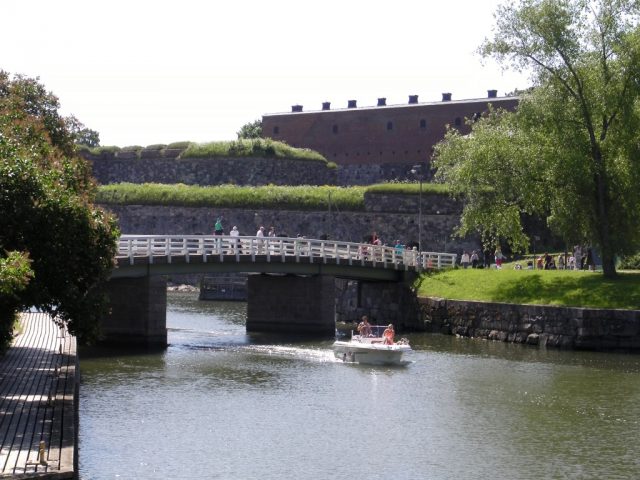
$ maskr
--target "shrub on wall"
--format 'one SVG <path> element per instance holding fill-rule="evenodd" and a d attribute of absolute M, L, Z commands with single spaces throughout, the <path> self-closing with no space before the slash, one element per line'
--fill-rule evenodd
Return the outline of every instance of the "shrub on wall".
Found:
<path fill-rule="evenodd" d="M 203 187 L 180 184 L 170 185 L 149 183 L 143 184 L 120 183 L 101 186 L 98 191 L 97 203 L 104 204 L 167 205 L 175 206 L 271 209 L 308 210 L 325 210 L 329 208 L 352 211 L 364 211 L 364 187 L 307 186 L 278 186 L 270 185 L 257 187 L 249 186 L 224 185 Z"/>
<path fill-rule="evenodd" d="M 393 194 L 406 194 L 408 195 L 419 194 L 420 188 L 419 183 L 399 182 L 391 182 L 389 183 L 377 184 L 369 186 L 366 193 Z M 429 183 L 423 182 L 422 187 L 422 194 L 435 194 L 440 195 L 449 193 L 450 189 L 447 185 L 443 184 Z"/>
<path fill-rule="evenodd" d="M 193 143 L 181 154 L 183 158 L 235 157 L 272 157 L 320 161 L 327 162 L 325 158 L 319 153 L 309 149 L 303 149 L 291 147 L 285 143 L 276 141 L 269 139 L 260 138 L 258 139 L 240 139 L 233 141 L 202 143 L 197 144 Z"/>
<path fill-rule="evenodd" d="M 636 254 L 622 257 L 618 266 L 619 269 L 634 270 L 640 270 L 640 253 Z"/>

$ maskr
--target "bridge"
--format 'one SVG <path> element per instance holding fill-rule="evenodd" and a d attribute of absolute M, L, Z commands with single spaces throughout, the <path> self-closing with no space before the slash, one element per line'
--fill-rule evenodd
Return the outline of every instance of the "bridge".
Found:
<path fill-rule="evenodd" d="M 239 272 L 262 274 L 249 276 L 247 331 L 280 331 L 317 334 L 333 334 L 335 327 L 335 278 L 357 280 L 373 289 L 367 302 L 373 306 L 383 298 L 403 297 L 403 291 L 410 287 L 416 273 L 424 270 L 448 268 L 455 265 L 456 254 L 425 252 L 395 247 L 338 241 L 300 238 L 193 235 L 182 236 L 124 235 L 119 240 L 116 264 L 108 284 L 113 313 L 102 323 L 106 339 L 128 340 L 138 343 L 166 345 L 166 281 L 164 275 Z M 404 307 L 400 307 L 398 315 L 402 316 Z"/>

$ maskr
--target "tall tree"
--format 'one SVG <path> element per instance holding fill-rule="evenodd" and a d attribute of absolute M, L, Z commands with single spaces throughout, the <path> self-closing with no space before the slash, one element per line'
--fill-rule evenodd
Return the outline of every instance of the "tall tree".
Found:
<path fill-rule="evenodd" d="M 5 72 L 0 72 L 0 256 L 9 251 L 22 252 L 22 258 L 29 259 L 33 277 L 27 284 L 9 284 L 10 292 L 0 291 L 0 304 L 11 304 L 18 308 L 35 306 L 59 317 L 82 342 L 95 338 L 98 319 L 107 310 L 101 287 L 112 270 L 118 232 L 114 218 L 92 204 L 96 189 L 87 163 L 75 154 L 74 136 L 67 126 L 67 120 L 59 115 L 57 98 L 46 91 L 38 81 L 20 76 L 12 78 Z M 8 330 L 12 319 L 5 310 L 0 317 L 0 329 Z M 5 303 L 9 297 L 18 298 L 17 302 Z"/>
<path fill-rule="evenodd" d="M 96 131 L 88 128 L 73 115 L 65 118 L 65 122 L 69 131 L 74 138 L 74 142 L 78 145 L 86 146 L 91 148 L 100 146 L 100 142 L 99 133 Z"/>
<path fill-rule="evenodd" d="M 531 71 L 534 87 L 522 95 L 518 109 L 515 113 L 492 112 L 473 126 L 472 134 L 465 139 L 452 130 L 436 150 L 435 166 L 439 169 L 438 178 L 459 184 L 454 188 L 467 197 L 461 232 L 478 231 L 488 240 L 501 236 L 521 250 L 527 240 L 520 225 L 521 213 L 545 215 L 550 226 L 568 240 L 589 242 L 600 249 L 604 275 L 615 276 L 615 255 L 636 250 L 640 244 L 640 190 L 637 186 L 640 179 L 640 29 L 640 2 L 628 0 L 523 0 L 497 9 L 495 35 L 480 47 L 482 55 L 496 58 L 504 67 Z"/>
<path fill-rule="evenodd" d="M 253 139 L 262 138 L 263 134 L 262 129 L 262 120 L 256 120 L 243 125 L 237 133 L 238 139 Z"/>

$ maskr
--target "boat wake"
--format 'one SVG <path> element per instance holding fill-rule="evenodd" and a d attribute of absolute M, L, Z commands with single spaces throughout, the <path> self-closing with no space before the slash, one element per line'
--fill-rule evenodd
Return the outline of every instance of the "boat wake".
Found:
<path fill-rule="evenodd" d="M 287 358 L 295 358 L 309 361 L 333 363 L 337 361 L 332 351 L 327 349 L 317 348 L 307 348 L 291 346 L 267 345 L 250 345 L 243 347 L 243 350 L 262 355 L 266 355 Z"/>

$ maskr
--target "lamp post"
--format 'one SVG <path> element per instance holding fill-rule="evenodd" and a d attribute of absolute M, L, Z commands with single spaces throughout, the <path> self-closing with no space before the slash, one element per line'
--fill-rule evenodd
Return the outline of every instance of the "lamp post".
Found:
<path fill-rule="evenodd" d="M 423 183 L 422 170 L 423 166 L 420 164 L 418 164 L 413 166 L 410 172 L 419 179 L 419 208 L 418 223 L 419 231 L 418 248 L 420 254 L 422 251 L 422 181 Z"/>

